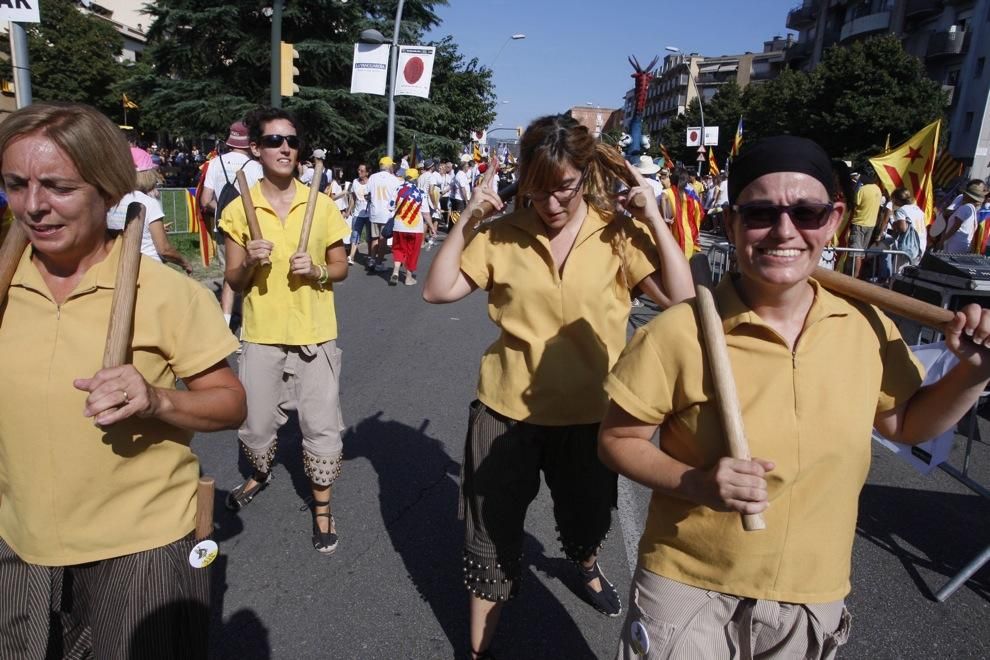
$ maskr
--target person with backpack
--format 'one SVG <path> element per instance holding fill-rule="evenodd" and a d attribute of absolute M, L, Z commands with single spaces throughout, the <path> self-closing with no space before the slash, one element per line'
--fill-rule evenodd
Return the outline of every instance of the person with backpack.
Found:
<path fill-rule="evenodd" d="M 251 157 L 247 126 L 239 120 L 231 124 L 225 145 L 230 150 L 211 160 L 208 164 L 199 201 L 202 208 L 214 217 L 214 227 L 217 233 L 217 257 L 221 267 L 225 267 L 226 259 L 224 238 L 217 222 L 223 210 L 228 204 L 239 196 L 239 191 L 236 185 L 237 172 L 243 170 L 250 187 L 263 177 L 262 166 Z M 221 295 L 221 309 L 229 325 L 231 319 L 235 295 L 229 285 L 224 282 Z"/>

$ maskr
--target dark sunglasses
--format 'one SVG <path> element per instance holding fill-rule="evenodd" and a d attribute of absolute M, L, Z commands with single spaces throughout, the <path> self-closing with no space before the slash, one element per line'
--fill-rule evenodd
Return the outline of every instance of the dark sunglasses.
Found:
<path fill-rule="evenodd" d="M 262 147 L 274 149 L 282 146 L 283 142 L 287 143 L 290 149 L 297 150 L 301 147 L 301 141 L 297 135 L 291 135 L 267 134 L 261 136 L 260 143 Z"/>
<path fill-rule="evenodd" d="M 792 205 L 778 205 L 762 203 L 755 203 L 732 206 L 733 211 L 739 215 L 745 227 L 751 229 L 765 229 L 774 226 L 778 221 L 782 214 L 786 213 L 796 228 L 806 230 L 819 229 L 825 224 L 834 207 L 831 203 L 800 202 Z"/>

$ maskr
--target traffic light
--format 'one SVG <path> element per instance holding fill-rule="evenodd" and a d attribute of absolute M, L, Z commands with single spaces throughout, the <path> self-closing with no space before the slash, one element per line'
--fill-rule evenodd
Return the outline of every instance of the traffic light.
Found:
<path fill-rule="evenodd" d="M 293 44 L 284 42 L 280 42 L 280 92 L 281 96 L 292 96 L 299 91 L 299 87 L 295 82 L 295 76 L 299 74 L 299 71 L 294 64 L 294 60 L 299 57 L 299 53 L 294 48 Z"/>

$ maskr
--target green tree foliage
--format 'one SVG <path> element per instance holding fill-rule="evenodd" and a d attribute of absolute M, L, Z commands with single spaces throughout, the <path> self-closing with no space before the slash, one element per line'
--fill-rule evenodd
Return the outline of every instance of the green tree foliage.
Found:
<path fill-rule="evenodd" d="M 78 10 L 74 3 L 64 0 L 45 0 L 41 10 L 41 23 L 26 25 L 31 75 L 32 93 L 34 101 L 68 101 L 89 103 L 116 120 L 123 120 L 121 98 L 116 87 L 125 72 L 124 66 L 117 61 L 123 45 L 123 39 L 109 22 Z M 9 54 L 9 42 L 5 38 L 2 51 Z M 7 61 L 4 65 L 8 72 L 11 66 Z"/>
<path fill-rule="evenodd" d="M 251 108 L 269 102 L 270 20 L 265 14 L 265 0 L 161 0 L 145 7 L 154 18 L 145 55 L 149 67 L 136 67 L 126 89 L 142 103 L 144 125 L 187 136 L 223 135 L 229 123 Z M 393 31 L 396 0 L 307 0 L 286 4 L 282 25 L 283 40 L 292 43 L 301 56 L 297 59 L 299 93 L 283 100 L 283 106 L 300 116 L 309 145 L 326 148 L 333 158 L 374 158 L 384 152 L 387 124 L 387 99 L 381 96 L 349 93 L 354 44 L 362 30 L 374 27 L 389 36 Z M 413 140 L 424 153 L 452 155 L 471 129 L 487 126 L 494 118 L 495 99 L 491 86 L 491 72 L 473 60 L 466 62 L 449 36 L 437 43 L 430 99 L 396 97 L 396 153 L 410 151 Z M 446 0 L 406 0 L 399 43 L 421 43 L 425 31 L 440 24 L 435 7 L 446 4 Z"/>
<path fill-rule="evenodd" d="M 892 144 L 898 144 L 945 113 L 945 97 L 939 84 L 927 77 L 922 62 L 905 51 L 896 36 L 884 35 L 842 47 L 834 46 L 827 50 L 821 63 L 810 73 L 787 70 L 771 82 L 750 84 L 741 92 L 735 84 L 726 84 L 704 108 L 705 124 L 720 126 L 720 142 L 715 154 L 721 165 L 729 153 L 739 117 L 745 118 L 744 142 L 775 134 L 801 135 L 816 140 L 833 157 L 860 162 L 881 152 L 888 133 Z M 661 132 L 660 137 L 674 158 L 689 164 L 695 163 L 696 148 L 684 147 L 686 127 L 700 125 L 698 102 L 694 99 L 684 114 L 673 119 Z"/>

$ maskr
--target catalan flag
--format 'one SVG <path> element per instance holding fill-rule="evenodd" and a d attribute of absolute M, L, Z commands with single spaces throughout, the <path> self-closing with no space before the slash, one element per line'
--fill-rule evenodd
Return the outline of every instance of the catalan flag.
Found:
<path fill-rule="evenodd" d="M 670 189 L 673 193 L 674 221 L 671 228 L 675 238 L 687 258 L 693 256 L 699 249 L 699 229 L 704 213 L 701 201 L 696 192 L 690 186 L 686 186 L 682 192 L 675 187 Z"/>
<path fill-rule="evenodd" d="M 730 153 L 730 158 L 734 158 L 738 156 L 742 145 L 743 140 L 744 124 L 743 117 L 740 117 L 737 125 L 737 129 L 734 137 Z"/>
<path fill-rule="evenodd" d="M 418 187 L 416 181 L 410 181 L 402 185 L 397 193 L 395 212 L 395 218 L 396 222 L 400 222 L 410 229 L 416 229 L 418 225 L 422 222 L 421 211 L 423 200 L 423 193 Z"/>
<path fill-rule="evenodd" d="M 910 191 L 916 200 L 916 204 L 925 212 L 926 224 L 930 224 L 935 216 L 932 178 L 941 120 L 936 120 L 922 129 L 905 142 L 886 153 L 869 159 L 877 173 L 878 177 L 888 192 L 903 187 Z"/>
<path fill-rule="evenodd" d="M 673 160 L 670 156 L 665 146 L 661 143 L 659 147 L 664 159 L 664 167 L 672 172 L 675 168 L 675 164 Z"/>
<path fill-rule="evenodd" d="M 949 186 L 953 180 L 963 175 L 964 165 L 963 163 L 953 158 L 947 150 L 943 150 L 936 160 L 932 177 L 932 182 L 935 187 L 944 188 Z"/>
<path fill-rule="evenodd" d="M 134 102 L 130 100 L 126 94 L 122 94 L 122 104 L 125 109 L 137 109 L 139 106 Z"/>
<path fill-rule="evenodd" d="M 199 202 L 200 197 L 209 163 L 208 159 L 200 168 L 197 185 L 192 191 L 190 208 L 191 228 L 196 227 L 195 231 L 199 234 L 199 242 L 201 261 L 204 267 L 209 267 L 211 261 L 216 255 L 216 246 L 211 230 L 211 223 L 205 222 Z"/>
<path fill-rule="evenodd" d="M 713 176 L 713 177 L 719 175 L 720 171 L 713 151 L 713 147 L 709 146 L 708 161 L 709 174 Z"/>

